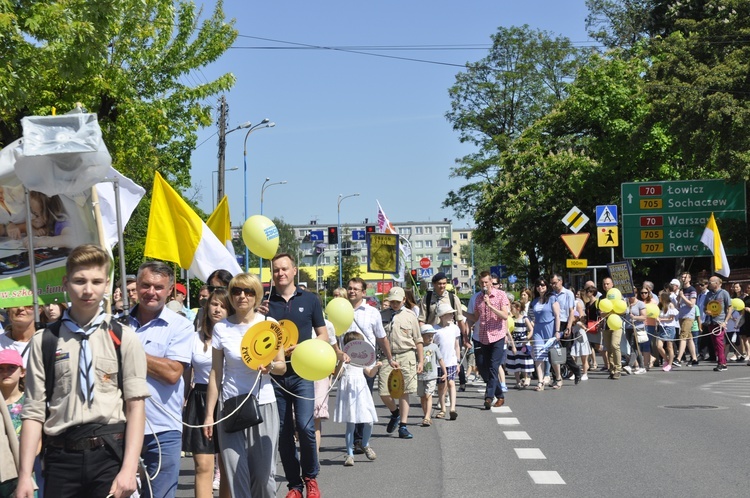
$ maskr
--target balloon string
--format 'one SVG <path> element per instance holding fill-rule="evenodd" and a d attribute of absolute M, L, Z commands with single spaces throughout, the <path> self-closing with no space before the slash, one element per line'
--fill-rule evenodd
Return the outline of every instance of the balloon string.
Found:
<path fill-rule="evenodd" d="M 291 392 L 283 386 L 271 375 L 271 379 L 278 388 L 287 394 L 293 397 L 300 399 L 315 401 L 317 400 L 317 397 L 310 398 L 301 396 Z M 328 396 L 339 380 L 343 371 L 342 367 L 331 383 L 331 385 L 325 395 Z M 291 361 L 287 360 L 287 363 L 291 363 Z"/>

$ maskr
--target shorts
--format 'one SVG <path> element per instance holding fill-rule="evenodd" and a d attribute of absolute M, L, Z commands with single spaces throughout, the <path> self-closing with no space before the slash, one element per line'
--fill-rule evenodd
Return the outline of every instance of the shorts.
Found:
<path fill-rule="evenodd" d="M 658 336 L 660 340 L 674 340 L 676 332 L 675 327 L 669 326 L 659 327 L 659 332 Z"/>
<path fill-rule="evenodd" d="M 404 379 L 404 394 L 413 394 L 417 392 L 417 360 L 415 351 L 408 351 L 403 353 L 397 353 L 392 355 L 394 360 L 398 363 Z M 383 362 L 378 374 L 379 394 L 382 396 L 390 396 L 388 385 L 388 378 L 392 370 L 393 370 L 387 362 Z"/>
<path fill-rule="evenodd" d="M 473 368 L 476 367 L 476 361 L 475 357 L 474 348 L 471 348 L 467 354 L 466 357 L 467 364 L 469 368 Z"/>
<path fill-rule="evenodd" d="M 446 381 L 455 381 L 457 370 L 457 365 L 456 365 L 446 367 L 447 377 Z M 440 384 L 444 383 L 442 380 L 443 371 L 441 367 L 438 367 L 438 376 L 437 383 Z"/>
<path fill-rule="evenodd" d="M 694 319 L 692 318 L 683 318 L 679 320 L 680 329 L 679 338 L 682 339 L 692 339 L 692 330 Z"/>
<path fill-rule="evenodd" d="M 417 386 L 417 393 L 419 397 L 432 396 L 435 394 L 436 387 L 437 383 L 437 379 L 423 380 L 418 380 Z"/>
<path fill-rule="evenodd" d="M 315 398 L 313 415 L 314 419 L 329 419 L 329 412 L 328 407 L 330 383 L 330 377 L 325 377 L 325 378 L 314 382 L 314 388 Z"/>

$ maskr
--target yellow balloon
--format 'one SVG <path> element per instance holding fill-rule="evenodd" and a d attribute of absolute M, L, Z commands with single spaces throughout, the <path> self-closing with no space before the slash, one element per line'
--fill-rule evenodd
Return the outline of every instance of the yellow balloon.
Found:
<path fill-rule="evenodd" d="M 515 322 L 513 318 L 512 317 L 508 317 L 510 318 L 508 321 L 508 332 L 511 333 L 514 331 L 515 327 Z"/>
<path fill-rule="evenodd" d="M 349 328 L 353 322 L 354 312 L 352 305 L 346 298 L 338 297 L 331 300 L 326 307 L 326 312 L 329 320 L 333 324 L 337 336 L 343 335 Z"/>
<path fill-rule="evenodd" d="M 298 376 L 306 380 L 315 381 L 323 379 L 332 373 L 335 369 L 337 357 L 335 352 L 331 345 L 326 341 L 315 339 L 308 339 L 298 344 L 291 354 L 291 365 Z"/>
<path fill-rule="evenodd" d="M 624 300 L 620 299 L 616 300 L 612 300 L 613 311 L 617 314 L 624 314 L 627 309 L 627 304 Z"/>
<path fill-rule="evenodd" d="M 606 298 L 610 300 L 614 301 L 622 299 L 622 294 L 621 292 L 618 288 L 614 287 L 607 292 Z"/>
<path fill-rule="evenodd" d="M 615 314 L 611 314 L 607 319 L 607 325 L 610 330 L 618 330 L 622 328 L 622 320 L 620 316 Z"/>
<path fill-rule="evenodd" d="M 612 301 L 611 301 L 607 299 L 600 299 L 598 305 L 599 310 L 604 313 L 608 313 L 612 311 L 613 307 Z"/>
<path fill-rule="evenodd" d="M 660 311 L 657 305 L 653 303 L 650 303 L 646 305 L 646 314 L 648 318 L 656 318 L 660 315 Z"/>
<path fill-rule="evenodd" d="M 267 217 L 260 215 L 255 215 L 248 218 L 243 225 L 242 230 L 242 237 L 249 251 L 261 258 L 266 259 L 271 259 L 275 256 L 278 249 L 280 240 L 278 230 L 274 223 Z"/>
<path fill-rule="evenodd" d="M 734 298 L 731 302 L 733 309 L 737 311 L 742 311 L 745 307 L 744 301 L 743 300 L 738 298 Z"/>

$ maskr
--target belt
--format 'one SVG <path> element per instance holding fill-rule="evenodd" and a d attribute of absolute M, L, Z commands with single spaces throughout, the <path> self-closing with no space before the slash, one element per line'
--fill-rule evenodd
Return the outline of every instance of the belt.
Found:
<path fill-rule="evenodd" d="M 105 436 L 94 436 L 73 440 L 65 439 L 64 437 L 48 438 L 45 444 L 50 447 L 54 448 L 63 449 L 69 451 L 76 451 L 93 450 L 106 446 Z M 114 433 L 106 435 L 117 441 L 122 441 L 124 438 L 124 433 Z"/>

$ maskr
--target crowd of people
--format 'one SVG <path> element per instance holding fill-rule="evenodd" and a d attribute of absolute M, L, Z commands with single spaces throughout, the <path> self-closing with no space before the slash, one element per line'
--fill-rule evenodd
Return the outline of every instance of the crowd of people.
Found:
<path fill-rule="evenodd" d="M 140 496 L 171 497 L 177 490 L 181 455 L 191 455 L 195 464 L 195 497 L 210 497 L 217 488 L 221 497 L 276 497 L 277 453 L 287 482 L 286 498 L 319 497 L 318 477 L 321 422 L 329 418 L 329 390 L 335 382 L 333 422 L 344 424 L 345 467 L 355 466 L 357 454 L 374 461 L 377 457 L 371 438 L 377 416 L 373 392 L 377 378 L 379 398 L 388 410 L 385 431 L 407 441 L 413 438 L 409 423 L 430 427 L 435 419 L 457 420 L 456 396 L 472 381 L 484 383 L 482 409 L 504 406 L 511 376 L 513 389 L 561 390 L 567 377 L 579 385 L 593 369 L 607 372 L 610 379 L 714 362 L 717 373 L 726 370 L 728 361 L 746 362 L 750 351 L 750 324 L 744 319 L 750 308 L 750 285 L 733 284 L 729 293 L 717 275 L 693 281 L 688 271 L 659 288 L 648 280 L 627 291 L 622 313 L 601 306 L 615 286 L 611 278 L 586 282 L 580 290 L 568 288 L 559 273 L 537 279 L 533 289 L 505 293 L 497 277 L 485 271 L 479 275 L 480 290 L 464 306 L 441 272 L 433 277 L 431 290 L 417 300 L 410 289 L 391 287 L 380 310 L 367 302 L 367 282 L 355 277 L 333 295 L 349 300 L 355 313 L 350 328 L 337 334 L 325 317 L 320 296 L 294 284 L 298 269 L 291 254 L 279 254 L 271 261 L 273 284 L 267 294 L 255 275 L 217 270 L 200 290 L 197 311 L 186 307 L 187 288 L 176 282 L 171 266 L 152 260 L 127 279 L 127 300 L 119 293 L 110 298 L 113 314 L 103 310 L 109 283 L 110 257 L 97 246 L 83 245 L 69 253 L 63 285 L 70 300 L 44 306 L 41 331 L 35 327 L 33 307 L 9 308 L 5 333 L 0 336 L 0 382 L 6 444 L 0 444 L 0 496 L 32 497 L 131 496 L 141 479 Z M 241 346 L 248 328 L 265 322 L 268 327 L 281 321 L 293 322 L 298 332 L 297 345 L 308 340 L 326 341 L 336 352 L 337 366 L 330 378 L 314 381 L 300 377 L 288 359 L 295 346 L 279 350 L 256 369 L 248 368 Z M 345 351 L 353 340 L 368 344 L 376 352 L 368 365 L 351 362 Z M 403 381 L 395 393 L 390 381 L 397 370 Z M 421 413 L 410 415 L 414 395 L 419 398 Z M 742 299 L 746 308 L 738 310 L 731 300 Z"/>

